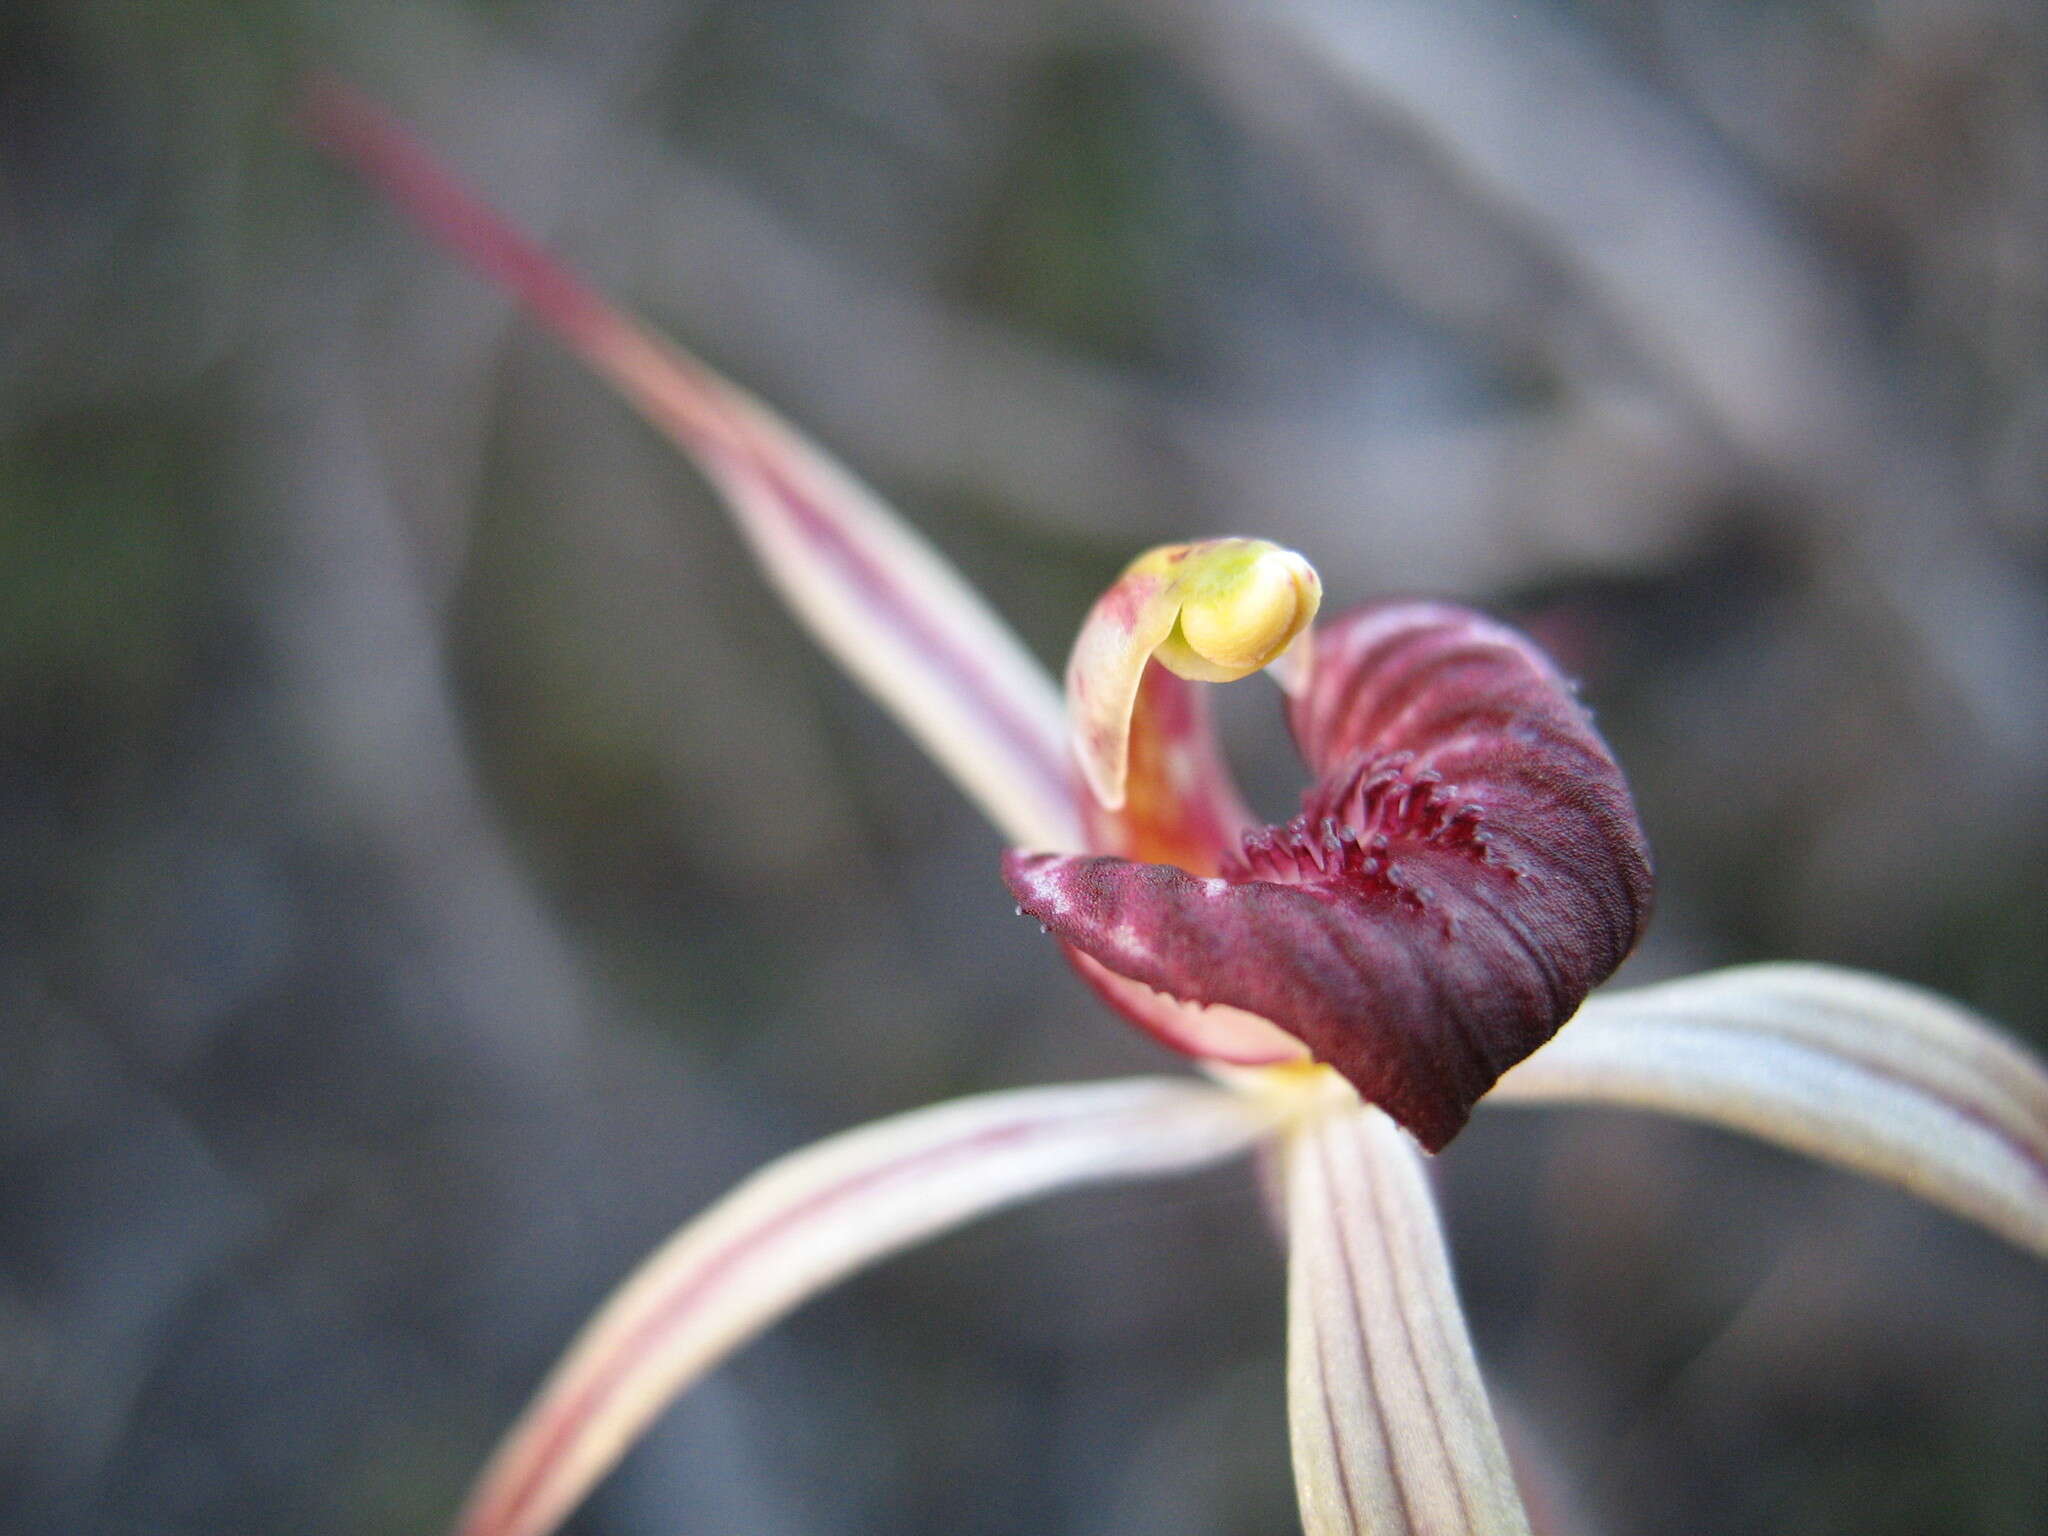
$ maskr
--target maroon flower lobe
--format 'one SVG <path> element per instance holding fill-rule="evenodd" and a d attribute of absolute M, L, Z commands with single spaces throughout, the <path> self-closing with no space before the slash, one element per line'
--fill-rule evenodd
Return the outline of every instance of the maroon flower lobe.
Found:
<path fill-rule="evenodd" d="M 1297 1038 L 1434 1151 L 1447 1144 L 1497 1077 L 1549 1038 L 1632 949 L 1650 909 L 1648 852 L 1621 772 L 1556 668 L 1523 636 L 1474 612 L 1442 604 L 1397 603 L 1359 609 L 1316 634 L 1314 682 L 1289 708 L 1290 726 L 1317 780 L 1291 822 L 1248 832 L 1208 879 L 1171 865 L 1104 857 L 1009 854 L 1004 875 L 1021 906 L 1060 938 L 1113 972 L 1186 1002 L 1227 1005 L 1263 1016 Z"/>

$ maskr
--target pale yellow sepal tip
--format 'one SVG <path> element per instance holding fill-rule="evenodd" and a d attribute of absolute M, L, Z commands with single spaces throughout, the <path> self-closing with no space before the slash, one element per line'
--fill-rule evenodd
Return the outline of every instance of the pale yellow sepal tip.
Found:
<path fill-rule="evenodd" d="M 1297 645 L 1320 607 L 1321 578 L 1303 556 L 1268 541 L 1236 537 L 1157 547 L 1136 558 L 1093 609 L 1078 639 L 1066 673 L 1069 717 L 1078 762 L 1091 794 L 1108 810 L 1120 809 L 1125 802 L 1132 717 L 1145 664 L 1152 658 L 1183 679 L 1213 683 L 1235 681 L 1286 658 L 1278 676 L 1291 693 L 1306 683 L 1307 644 Z"/>

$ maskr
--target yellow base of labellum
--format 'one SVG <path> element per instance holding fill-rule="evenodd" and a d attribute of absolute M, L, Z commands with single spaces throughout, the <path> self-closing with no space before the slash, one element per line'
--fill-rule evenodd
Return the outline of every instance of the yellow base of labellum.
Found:
<path fill-rule="evenodd" d="M 1075 644 L 1065 675 L 1069 716 L 1076 759 L 1090 792 L 1105 809 L 1120 809 L 1125 799 L 1132 715 L 1146 664 L 1154 659 L 1181 678 L 1210 683 L 1236 681 L 1278 661 L 1311 624 L 1321 600 L 1321 579 L 1303 556 L 1267 541 L 1236 537 L 1157 547 L 1136 559 L 1094 605 Z"/>

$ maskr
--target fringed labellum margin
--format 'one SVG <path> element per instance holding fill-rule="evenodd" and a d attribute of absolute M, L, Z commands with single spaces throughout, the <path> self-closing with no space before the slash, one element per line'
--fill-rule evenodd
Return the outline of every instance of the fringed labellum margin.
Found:
<path fill-rule="evenodd" d="M 1182 835 L 1183 859 L 1131 857 L 1112 835 L 1097 838 L 1095 855 L 1009 854 L 1004 874 L 1021 907 L 1096 968 L 1181 1006 L 1231 1009 L 1271 1021 L 1435 1151 L 1447 1144 L 1498 1077 L 1548 1039 L 1631 951 L 1650 911 L 1648 851 L 1622 774 L 1565 680 L 1527 638 L 1472 611 L 1436 603 L 1389 603 L 1358 609 L 1310 636 L 1312 675 L 1289 700 L 1289 725 L 1316 779 L 1300 814 L 1281 827 L 1238 826 L 1229 841 L 1201 848 Z M 1130 606 L 1111 589 L 1075 649 L 1107 649 L 1098 630 L 1105 612 L 1139 645 L 1160 627 L 1124 621 Z M 1085 766 L 1105 732 L 1086 710 L 1076 711 L 1077 752 Z M 1161 787 L 1131 783 L 1130 802 L 1170 798 Z M 1124 1010 L 1169 1040 L 1148 1004 Z M 1149 680 L 1129 692 L 1139 713 L 1153 697 Z"/>

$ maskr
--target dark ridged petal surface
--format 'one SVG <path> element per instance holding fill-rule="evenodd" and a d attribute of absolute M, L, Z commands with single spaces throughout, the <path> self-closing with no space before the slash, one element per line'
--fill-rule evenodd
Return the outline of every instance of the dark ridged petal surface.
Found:
<path fill-rule="evenodd" d="M 1442 604 L 1400 603 L 1362 608 L 1317 633 L 1314 683 L 1292 706 L 1289 723 L 1318 781 L 1293 822 L 1249 834 L 1214 878 L 1121 858 L 1010 854 L 1005 875 L 1022 908 L 1109 970 L 1182 1000 L 1249 1010 L 1297 1037 L 1433 1150 L 1446 1144 L 1497 1077 L 1549 1038 L 1629 953 L 1650 910 L 1648 852 L 1622 774 L 1565 681 L 1527 638 L 1474 612 Z"/>

